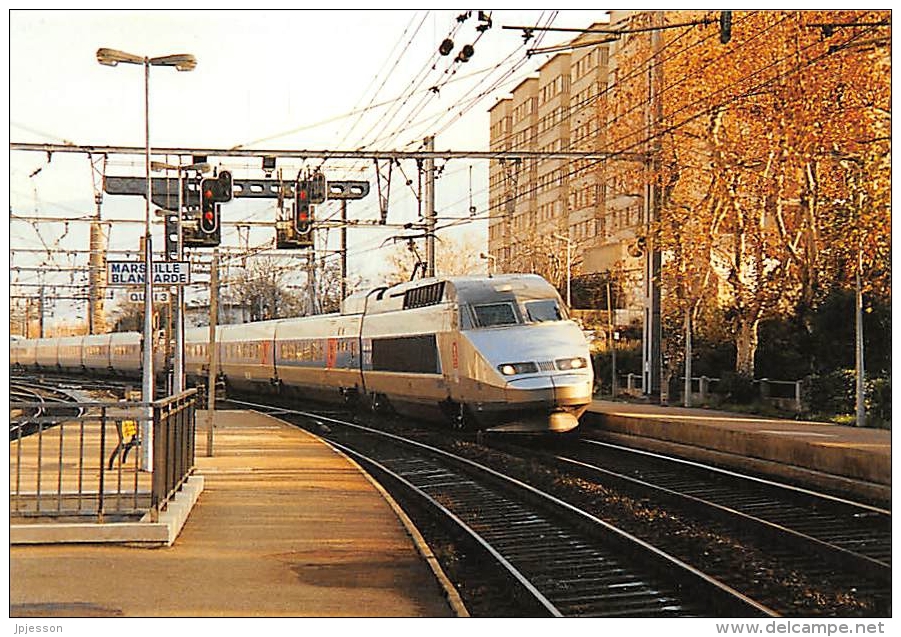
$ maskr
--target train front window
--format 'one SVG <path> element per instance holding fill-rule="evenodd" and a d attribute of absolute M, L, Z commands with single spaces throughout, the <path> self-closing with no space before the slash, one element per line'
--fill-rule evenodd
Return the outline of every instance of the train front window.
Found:
<path fill-rule="evenodd" d="M 555 299 L 544 299 L 542 300 L 528 301 L 524 304 L 527 318 L 532 323 L 564 320 L 566 317 L 564 311 Z"/>
<path fill-rule="evenodd" d="M 518 324 L 518 320 L 512 302 L 477 305 L 472 305 L 478 327 L 487 327 Z"/>

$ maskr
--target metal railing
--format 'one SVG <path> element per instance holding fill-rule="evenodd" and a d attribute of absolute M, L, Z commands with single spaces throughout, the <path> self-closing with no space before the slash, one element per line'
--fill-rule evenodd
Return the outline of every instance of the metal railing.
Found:
<path fill-rule="evenodd" d="M 10 516 L 14 519 L 94 520 L 98 523 L 139 519 L 149 511 L 153 520 L 194 469 L 194 409 L 196 390 L 190 390 L 179 395 L 149 404 L 136 401 L 43 403 L 37 402 L 10 402 Z M 153 409 L 154 448 L 153 471 L 147 471 L 140 466 L 142 425 Z"/>
<path fill-rule="evenodd" d="M 753 380 L 753 384 L 758 388 L 759 396 L 761 402 L 772 404 L 782 409 L 798 412 L 803 411 L 802 380 L 790 381 L 783 381 L 764 378 Z M 702 376 L 691 378 L 692 403 L 703 404 L 713 397 L 717 395 L 716 385 L 720 382 L 720 378 Z M 636 396 L 641 394 L 643 390 L 643 380 L 641 374 L 627 373 L 618 380 L 618 393 Z M 678 396 L 684 398 L 681 386 Z"/>
<path fill-rule="evenodd" d="M 180 488 L 194 468 L 195 450 L 194 446 L 195 428 L 195 410 L 197 394 L 197 389 L 191 389 L 167 399 L 153 403 L 153 421 L 154 425 L 153 446 L 153 473 L 151 499 L 151 515 L 153 521 L 157 521 L 160 512 Z"/>

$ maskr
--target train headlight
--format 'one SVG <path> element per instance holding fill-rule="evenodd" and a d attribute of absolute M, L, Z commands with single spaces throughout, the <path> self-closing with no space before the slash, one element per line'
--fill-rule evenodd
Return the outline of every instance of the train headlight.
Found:
<path fill-rule="evenodd" d="M 587 364 L 586 359 L 581 357 L 576 357 L 570 358 L 557 359 L 555 362 L 557 369 L 562 371 L 586 368 Z"/>
<path fill-rule="evenodd" d="M 532 362 L 523 362 L 517 363 L 503 364 L 498 366 L 498 370 L 504 375 L 507 376 L 530 373 L 537 373 L 538 369 L 537 365 Z"/>

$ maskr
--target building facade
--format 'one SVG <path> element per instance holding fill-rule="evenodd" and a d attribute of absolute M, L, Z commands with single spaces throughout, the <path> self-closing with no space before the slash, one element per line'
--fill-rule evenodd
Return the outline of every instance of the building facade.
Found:
<path fill-rule="evenodd" d="M 488 247 L 499 271 L 538 271 L 561 289 L 565 286 L 567 249 L 571 250 L 572 276 L 618 270 L 619 276 L 639 282 L 620 287 L 621 293 L 613 306 L 621 308 L 616 321 L 626 323 L 641 316 L 641 260 L 636 257 L 636 239 L 644 225 L 644 191 L 630 186 L 623 174 L 636 169 L 634 160 L 624 169 L 622 162 L 591 159 L 525 159 L 517 160 L 492 160 L 489 169 L 489 201 L 490 211 Z M 616 53 L 624 44 L 606 34 L 586 32 L 572 41 L 568 51 L 555 54 L 538 70 L 538 76 L 528 78 L 515 87 L 510 97 L 499 100 L 490 110 L 490 149 L 501 151 L 566 151 L 605 152 L 622 127 L 617 125 L 614 104 L 604 97 L 617 78 Z M 611 12 L 611 22 L 595 23 L 587 29 L 608 29 L 622 24 L 632 12 Z"/>

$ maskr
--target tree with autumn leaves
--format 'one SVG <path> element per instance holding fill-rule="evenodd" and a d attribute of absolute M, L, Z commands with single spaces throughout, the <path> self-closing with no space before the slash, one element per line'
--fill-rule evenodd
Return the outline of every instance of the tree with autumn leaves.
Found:
<path fill-rule="evenodd" d="M 864 294 L 890 296 L 890 13 L 883 11 L 733 11 L 730 41 L 721 43 L 717 12 L 672 12 L 637 14 L 629 24 L 635 31 L 621 47 L 618 74 L 622 79 L 603 101 L 621 113 L 650 112 L 641 142 L 632 124 L 611 151 L 647 150 L 653 159 L 635 175 L 656 187 L 658 205 L 650 239 L 663 253 L 664 312 L 670 324 L 685 327 L 670 343 L 690 344 L 693 323 L 710 305 L 720 307 L 736 347 L 736 371 L 752 378 L 761 321 L 786 317 L 812 308 L 834 289 L 852 287 L 859 276 Z M 693 26 L 660 29 L 656 38 L 639 29 L 644 26 L 663 27 L 695 21 Z"/>

